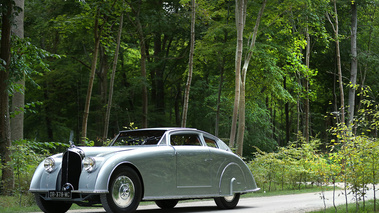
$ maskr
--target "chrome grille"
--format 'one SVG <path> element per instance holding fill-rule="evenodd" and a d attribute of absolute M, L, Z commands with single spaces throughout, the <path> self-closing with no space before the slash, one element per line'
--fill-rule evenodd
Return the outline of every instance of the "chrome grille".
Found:
<path fill-rule="evenodd" d="M 60 189 L 57 190 L 65 190 L 63 191 L 72 190 L 77 190 L 79 186 L 79 180 L 82 169 L 82 162 L 83 156 L 80 151 L 82 150 L 72 149 L 70 149 L 64 153 L 62 161 L 61 180 Z"/>

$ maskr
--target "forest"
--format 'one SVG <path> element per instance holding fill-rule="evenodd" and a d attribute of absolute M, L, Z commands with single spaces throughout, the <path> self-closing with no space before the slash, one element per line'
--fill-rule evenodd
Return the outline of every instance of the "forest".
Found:
<path fill-rule="evenodd" d="M 318 141 L 318 154 L 343 147 L 343 143 L 359 136 L 371 141 L 376 141 L 378 121 L 379 53 L 379 1 L 375 0 L 167 0 L 3 0 L 2 5 L 1 31 L 0 108 L 0 149 L 2 182 L 13 172 L 7 170 L 6 164 L 11 160 L 11 147 L 26 141 L 31 144 L 44 144 L 46 150 L 53 153 L 58 151 L 58 147 L 68 143 L 70 132 L 74 132 L 76 144 L 103 145 L 122 129 L 179 126 L 201 129 L 216 135 L 247 160 L 251 160 L 264 153 L 278 153 L 285 147 Z"/>

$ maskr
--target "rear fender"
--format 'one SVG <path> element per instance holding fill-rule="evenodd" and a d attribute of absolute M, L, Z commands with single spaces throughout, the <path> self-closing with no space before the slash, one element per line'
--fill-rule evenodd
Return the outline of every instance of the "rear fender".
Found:
<path fill-rule="evenodd" d="M 246 178 L 244 173 L 240 166 L 236 163 L 233 163 L 233 162 L 226 165 L 221 174 L 219 184 L 219 191 L 220 195 L 227 196 L 232 195 L 235 193 L 241 193 L 245 191 L 247 186 L 246 185 Z"/>

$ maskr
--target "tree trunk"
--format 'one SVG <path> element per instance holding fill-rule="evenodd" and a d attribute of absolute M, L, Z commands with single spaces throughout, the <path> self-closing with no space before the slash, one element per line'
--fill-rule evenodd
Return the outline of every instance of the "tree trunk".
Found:
<path fill-rule="evenodd" d="M 249 51 L 245 60 L 241 73 L 241 91 L 239 105 L 239 123 L 238 127 L 237 144 L 237 154 L 241 156 L 243 155 L 243 143 L 245 127 L 245 102 L 246 102 L 245 98 L 246 78 L 248 66 L 250 61 L 255 44 L 256 39 L 260 22 L 266 5 L 266 0 L 264 0 L 261 7 L 259 12 L 257 18 L 252 37 L 250 43 Z M 246 11 L 247 1 L 245 1 L 245 7 L 244 11 L 245 15 L 244 15 L 246 18 Z"/>
<path fill-rule="evenodd" d="M 95 142 L 95 146 L 102 146 L 103 142 L 101 133 L 102 134 L 104 130 L 105 117 L 106 111 L 104 108 L 106 109 L 108 93 L 108 73 L 110 64 L 109 62 L 109 58 L 106 52 L 104 45 L 100 44 L 99 49 L 99 63 L 98 67 L 95 72 L 98 79 L 98 88 L 100 96 L 100 105 L 98 105 L 98 116 L 96 116 L 96 131 L 100 135 L 96 135 L 97 140 L 93 142 Z"/>
<path fill-rule="evenodd" d="M 20 90 L 22 91 L 18 91 L 13 94 L 11 111 L 13 112 L 18 111 L 15 116 L 11 119 L 10 123 L 11 127 L 11 141 L 13 141 L 23 139 L 23 134 L 24 124 L 23 126 L 24 118 L 24 110 L 20 110 L 24 108 L 25 97 L 24 92 L 25 94 L 25 80 L 24 78 L 20 80 L 15 84 L 21 85 L 20 86 Z M 15 24 L 12 28 L 12 32 L 17 36 L 22 39 L 24 38 L 24 0 L 15 0 L 15 4 L 16 6 L 21 8 L 22 11 L 19 12 L 17 16 L 15 16 Z"/>
<path fill-rule="evenodd" d="M 235 11 L 237 34 L 237 44 L 236 48 L 235 67 L 235 95 L 233 111 L 231 128 L 230 139 L 229 144 L 230 148 L 234 148 L 237 128 L 237 122 L 239 106 L 240 97 L 241 81 L 241 66 L 242 62 L 243 40 L 243 33 L 245 22 L 245 0 L 236 0 L 236 7 Z"/>
<path fill-rule="evenodd" d="M 9 86 L 8 82 L 9 76 L 9 70 L 11 54 L 11 18 L 13 11 L 12 1 L 8 0 L 2 5 L 3 9 L 2 20 L 1 43 L 0 57 L 4 62 L 5 67 L 0 70 L 0 124 L 0 151 L 2 171 L 1 173 L 2 175 L 0 184 L 0 190 L 1 194 L 7 195 L 11 193 L 14 187 L 14 182 L 13 171 L 12 167 L 6 164 L 11 161 L 11 153 L 10 149 L 11 143 L 11 133 L 9 115 L 9 97 L 8 92 Z"/>
<path fill-rule="evenodd" d="M 305 90 L 306 94 L 305 98 L 306 98 L 304 107 L 305 113 L 305 125 L 304 136 L 307 143 L 309 143 L 309 126 L 310 124 L 309 119 L 310 114 L 309 97 L 309 75 L 307 74 L 305 76 Z M 307 41 L 306 52 L 306 62 L 307 72 L 310 70 L 309 63 L 310 65 L 310 50 L 311 46 L 310 41 L 310 36 L 308 30 L 308 25 L 306 28 L 306 37 Z"/>
<path fill-rule="evenodd" d="M 190 88 L 192 79 L 193 67 L 193 60 L 195 41 L 195 20 L 196 10 L 195 6 L 196 2 L 195 0 L 192 0 L 192 3 L 191 7 L 192 11 L 191 18 L 191 42 L 189 58 L 189 68 L 188 75 L 185 92 L 184 96 L 183 111 L 182 118 L 182 122 L 181 126 L 184 127 L 186 127 L 187 117 L 189 97 Z"/>
<path fill-rule="evenodd" d="M 340 55 L 339 40 L 339 34 L 338 17 L 336 1 L 338 0 L 334 0 L 334 12 L 335 12 L 334 24 L 331 20 L 329 14 L 327 14 L 327 17 L 329 21 L 332 26 L 333 30 L 335 34 L 336 51 L 337 65 L 338 75 L 338 79 L 340 91 L 340 101 L 341 106 L 340 111 L 337 116 L 340 118 L 340 122 L 343 126 L 345 123 L 345 119 L 344 98 L 344 94 L 342 78 L 341 59 Z"/>
<path fill-rule="evenodd" d="M 357 75 L 357 2 L 352 1 L 351 4 L 352 15 L 351 20 L 351 73 L 350 77 L 349 94 L 349 99 L 348 104 L 349 108 L 349 116 L 347 126 L 352 125 L 353 119 L 354 118 L 355 100 L 356 83 Z"/>
<path fill-rule="evenodd" d="M 114 85 L 115 73 L 116 73 L 117 63 L 120 45 L 121 36 L 123 25 L 123 12 L 120 17 L 120 22 L 119 29 L 117 37 L 117 44 L 116 48 L 115 53 L 113 64 L 111 77 L 110 82 L 108 99 L 107 108 L 105 118 L 104 128 L 103 135 L 103 142 L 107 141 L 109 124 L 111 105 L 112 107 L 112 101 Z"/>
<path fill-rule="evenodd" d="M 339 29 L 338 16 L 336 2 L 337 0 L 334 1 L 335 17 L 335 32 L 336 46 L 337 64 L 338 73 L 339 79 L 340 93 L 341 107 L 340 111 L 341 117 L 341 124 L 344 125 L 345 123 L 345 118 L 344 97 L 343 80 L 341 64 L 340 50 L 339 43 Z"/>
<path fill-rule="evenodd" d="M 218 91 L 216 107 L 216 111 L 215 128 L 215 136 L 217 136 L 218 138 L 219 133 L 219 129 L 220 111 L 220 107 L 221 97 L 224 75 L 224 69 L 225 59 L 223 56 L 222 61 L 220 67 L 220 81 Z"/>
<path fill-rule="evenodd" d="M 86 140 L 87 136 L 87 127 L 89 112 L 90 105 L 92 92 L 96 68 L 99 49 L 99 46 L 101 34 L 101 30 L 99 30 L 99 21 L 100 15 L 98 10 L 96 17 L 95 18 L 94 33 L 95 43 L 95 47 L 92 59 L 91 70 L 88 87 L 87 92 L 85 107 L 83 115 L 82 128 L 82 143 Z"/>
<path fill-rule="evenodd" d="M 286 128 L 285 126 L 286 132 L 286 137 L 285 144 L 282 145 L 285 146 L 289 143 L 290 139 L 290 124 L 289 107 L 289 102 L 286 102 L 285 105 L 285 120 Z M 284 82 L 283 84 L 284 90 L 287 90 L 287 84 L 286 77 L 284 77 L 283 82 Z"/>
<path fill-rule="evenodd" d="M 138 28 L 140 42 L 141 60 L 141 76 L 143 80 L 142 85 L 142 128 L 147 128 L 148 126 L 148 118 L 147 120 L 148 114 L 148 98 L 147 85 L 146 62 L 147 58 L 146 51 L 146 47 L 145 38 L 143 32 L 142 26 L 139 20 L 137 20 L 137 24 Z"/>

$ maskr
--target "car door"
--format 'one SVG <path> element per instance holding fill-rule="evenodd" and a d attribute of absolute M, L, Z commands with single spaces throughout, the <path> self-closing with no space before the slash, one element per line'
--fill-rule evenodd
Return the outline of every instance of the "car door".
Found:
<path fill-rule="evenodd" d="M 201 141 L 201 135 L 194 133 L 177 133 L 170 136 L 170 144 L 174 147 L 176 156 L 176 163 L 177 188 L 203 188 L 212 186 L 210 170 L 212 158 L 208 147 L 203 145 Z"/>

